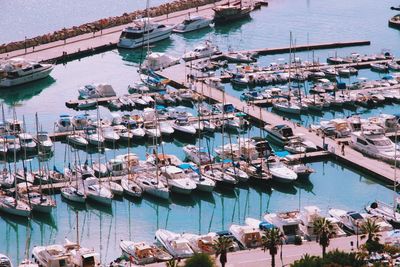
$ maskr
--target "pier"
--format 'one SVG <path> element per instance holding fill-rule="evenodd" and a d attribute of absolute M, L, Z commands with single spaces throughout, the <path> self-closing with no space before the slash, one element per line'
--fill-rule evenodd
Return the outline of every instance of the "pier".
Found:
<path fill-rule="evenodd" d="M 282 124 L 286 124 L 290 126 L 296 134 L 301 134 L 321 148 L 323 147 L 323 141 L 321 136 L 316 132 L 299 125 L 286 119 L 259 106 L 252 105 L 222 91 L 212 87 L 206 84 L 202 81 L 196 81 L 193 89 L 198 93 L 213 102 L 219 102 L 232 103 L 238 110 L 247 114 L 250 118 L 258 123 L 260 127 L 267 127 L 271 128 L 275 125 Z M 365 156 L 361 153 L 353 149 L 349 146 L 345 146 L 344 154 L 341 153 L 341 143 L 327 137 L 325 140 L 329 152 L 334 159 L 347 165 L 369 174 L 389 184 L 393 184 L 395 180 L 393 167 L 387 163 Z M 183 85 L 187 83 L 185 75 L 185 64 L 180 64 L 173 67 L 166 69 L 159 73 L 160 75 Z"/>

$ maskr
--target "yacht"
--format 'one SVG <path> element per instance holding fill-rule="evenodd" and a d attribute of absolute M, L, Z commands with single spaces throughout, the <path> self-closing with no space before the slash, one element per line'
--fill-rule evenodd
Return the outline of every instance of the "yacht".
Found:
<path fill-rule="evenodd" d="M 173 32 L 180 33 L 184 33 L 204 28 L 209 27 L 212 22 L 212 20 L 201 16 L 196 16 L 194 17 L 190 17 L 186 19 L 181 23 L 174 26 Z"/>
<path fill-rule="evenodd" d="M 29 205 L 24 202 L 8 196 L 0 196 L 0 210 L 3 212 L 14 215 L 23 217 L 27 217 L 29 216 L 31 212 L 31 207 L 30 209 Z"/>
<path fill-rule="evenodd" d="M 184 194 L 188 195 L 189 194 L 194 190 L 196 189 L 196 183 L 188 177 L 185 172 L 181 169 L 177 167 L 173 166 L 164 166 L 166 167 L 161 167 L 161 172 L 167 179 L 167 183 L 172 191 L 177 193 Z"/>
<path fill-rule="evenodd" d="M 179 168 L 183 170 L 188 177 L 196 184 L 196 189 L 203 192 L 212 192 L 214 189 L 216 184 L 214 180 L 208 178 L 202 175 L 199 169 L 196 168 L 196 167 L 189 163 L 183 163 L 178 166 Z"/>
<path fill-rule="evenodd" d="M 300 235 L 301 233 L 300 228 L 301 220 L 299 215 L 299 211 L 288 211 L 290 212 L 273 213 L 269 213 L 265 215 L 264 216 L 264 220 L 269 223 L 280 229 L 282 233 L 283 233 L 285 237 L 286 243 L 293 243 L 295 239 L 295 237 Z"/>
<path fill-rule="evenodd" d="M 166 54 L 164 53 L 154 52 L 150 52 L 146 57 L 142 65 L 142 69 L 150 69 L 154 71 L 157 71 L 179 64 L 180 59 Z"/>
<path fill-rule="evenodd" d="M 99 183 L 97 178 L 91 177 L 92 178 L 88 178 L 84 181 L 86 196 L 90 199 L 101 204 L 107 205 L 111 205 L 112 200 L 113 196 L 112 192 L 107 188 Z"/>
<path fill-rule="evenodd" d="M 97 146 L 101 146 L 103 145 L 105 140 L 100 131 L 96 129 L 92 128 L 89 128 L 85 129 L 85 138 L 88 142 L 90 145 Z"/>
<path fill-rule="evenodd" d="M 301 107 L 296 104 L 293 103 L 286 100 L 281 100 L 273 103 L 273 108 L 278 111 L 286 113 L 295 114 L 300 114 L 301 112 Z"/>
<path fill-rule="evenodd" d="M 20 133 L 18 136 L 20 143 L 21 149 L 25 152 L 35 152 L 37 148 L 37 146 L 35 142 L 34 143 L 33 138 L 30 134 L 26 133 Z"/>
<path fill-rule="evenodd" d="M 368 125 L 366 126 L 362 126 L 361 131 L 351 133 L 351 139 L 350 146 L 364 154 L 371 157 L 379 159 L 385 161 L 389 163 L 394 163 L 395 161 L 399 161 L 400 157 L 399 151 L 395 144 L 387 137 L 384 134 L 384 129 L 376 125 Z"/>
<path fill-rule="evenodd" d="M 234 166 L 225 166 L 223 170 L 225 174 L 226 174 L 235 178 L 240 182 L 246 182 L 249 180 L 249 176 L 246 172 L 242 170 L 238 167 Z"/>
<path fill-rule="evenodd" d="M 283 124 L 279 125 L 276 125 L 271 128 L 267 126 L 263 127 L 267 132 L 269 137 L 274 141 L 279 144 L 283 146 L 288 144 L 291 139 L 295 138 L 295 136 L 292 129 L 288 125 Z"/>
<path fill-rule="evenodd" d="M 132 49 L 140 47 L 145 45 L 163 40 L 169 38 L 173 30 L 173 26 L 168 26 L 161 24 L 155 23 L 149 18 L 142 18 L 133 22 L 134 26 L 130 26 L 124 29 L 121 34 L 117 46 L 121 48 L 127 48 Z"/>
<path fill-rule="evenodd" d="M 7 150 L 7 152 L 12 153 L 17 153 L 21 150 L 21 146 L 19 140 L 20 139 L 13 135 L 7 135 L 4 137 L 5 139 Z"/>
<path fill-rule="evenodd" d="M 252 7 L 244 7 L 243 8 L 241 4 L 239 5 L 225 5 L 217 6 L 213 8 L 214 12 L 214 22 L 217 23 L 226 23 L 231 21 L 235 21 L 239 19 L 245 18 L 250 16 L 250 12 L 252 11 Z"/>
<path fill-rule="evenodd" d="M 66 251 L 62 245 L 54 244 L 56 245 L 42 246 L 37 246 L 33 247 L 32 252 L 32 258 L 42 267 L 71 267 L 76 266 L 70 262 L 71 258 L 71 254 Z"/>
<path fill-rule="evenodd" d="M 103 186 L 111 192 L 113 196 L 122 196 L 125 191 L 122 185 L 121 185 L 116 182 L 109 180 L 110 181 L 103 182 L 102 185 Z M 130 183 L 126 183 L 126 189 L 130 191 L 131 192 L 127 192 L 127 194 L 131 193 L 136 192 L 135 190 L 141 189 L 137 187 L 137 185 L 133 185 Z M 134 187 L 136 186 L 136 188 Z M 141 194 L 140 195 L 141 197 Z"/>
<path fill-rule="evenodd" d="M 132 197 L 139 198 L 142 196 L 143 192 L 143 190 L 134 180 L 130 179 L 129 178 L 129 174 L 128 176 L 124 176 L 121 180 L 121 185 L 125 194 Z"/>
<path fill-rule="evenodd" d="M 11 173 L 9 171 L 5 166 L 0 172 L 0 187 L 5 188 L 10 188 L 14 186 L 15 184 L 15 180 L 14 182 L 15 176 Z"/>
<path fill-rule="evenodd" d="M 160 180 L 164 180 L 167 178 L 165 178 L 161 175 L 159 175 L 157 179 L 157 174 L 154 174 L 154 172 L 139 172 L 136 181 L 138 184 L 143 190 L 143 192 L 153 196 L 161 199 L 168 200 L 170 192 L 168 187 L 167 184 Z"/>
<path fill-rule="evenodd" d="M 375 201 L 365 208 L 367 212 L 371 214 L 371 215 L 378 216 L 383 218 L 388 222 L 392 224 L 395 228 L 399 228 L 400 226 L 400 213 L 397 211 L 393 205 L 390 205 L 381 201 Z"/>
<path fill-rule="evenodd" d="M 64 187 L 60 190 L 61 192 L 61 196 L 68 200 L 72 202 L 79 203 L 85 203 L 86 199 L 86 197 L 84 193 L 80 190 L 73 186 L 67 186 L 69 187 Z"/>
<path fill-rule="evenodd" d="M 214 254 L 215 250 L 213 246 L 214 242 L 217 238 L 217 234 L 212 232 L 204 235 L 200 235 L 187 233 L 182 234 L 183 238 L 189 241 L 189 244 L 192 249 L 195 253 L 199 253 Z"/>
<path fill-rule="evenodd" d="M 57 132 L 65 132 L 72 131 L 74 128 L 72 122 L 72 117 L 69 115 L 62 114 L 64 115 L 60 115 L 58 120 L 55 123 L 55 127 Z"/>
<path fill-rule="evenodd" d="M 120 247 L 123 253 L 123 255 L 131 259 L 132 259 L 133 263 L 139 265 L 144 265 L 154 263 L 160 261 L 167 261 L 172 259 L 172 256 L 166 252 L 160 249 L 154 245 L 143 242 L 138 242 L 128 241 L 122 240 L 120 243 Z"/>
<path fill-rule="evenodd" d="M 78 89 L 80 99 L 88 99 L 106 97 L 115 97 L 116 93 L 111 85 L 107 84 L 89 84 L 91 85 L 86 85 Z"/>
<path fill-rule="evenodd" d="M 40 150 L 46 152 L 47 152 L 51 151 L 53 147 L 53 143 L 51 139 L 50 138 L 48 133 L 43 131 L 41 131 L 37 133 L 37 135 L 35 141 L 39 147 Z"/>
<path fill-rule="evenodd" d="M 191 257 L 194 253 L 190 246 L 190 245 L 189 241 L 185 239 L 179 234 L 174 233 L 170 231 L 162 229 L 158 229 L 155 234 L 156 238 L 160 244 L 164 246 L 164 247 L 173 257 L 178 258 L 186 258 Z"/>
<path fill-rule="evenodd" d="M 340 221 L 345 229 L 350 232 L 352 233 L 356 233 L 360 234 L 361 232 L 361 227 L 365 220 L 361 215 L 360 213 L 353 211 L 347 211 L 339 209 L 329 209 L 328 214 L 332 217 Z"/>
<path fill-rule="evenodd" d="M 214 168 L 208 168 L 208 166 L 207 165 L 204 169 L 204 171 L 202 173 L 203 176 L 212 180 L 213 180 L 220 185 L 227 187 L 234 187 L 238 182 L 238 180 L 234 177 L 226 173 L 220 169 Z"/>
<path fill-rule="evenodd" d="M 182 58 L 184 61 L 188 61 L 198 59 L 209 57 L 210 57 L 220 52 L 217 46 L 213 45 L 212 42 L 211 42 L 207 40 L 205 43 L 194 48 L 194 50 L 189 52 L 185 53 Z"/>
<path fill-rule="evenodd" d="M 192 137 L 196 134 L 196 130 L 194 126 L 188 121 L 187 117 L 178 117 L 172 125 L 172 127 L 175 131 L 179 133 L 184 134 L 184 136 L 188 136 Z"/>
<path fill-rule="evenodd" d="M 175 131 L 174 129 L 169 122 L 165 121 L 159 121 L 159 128 L 162 136 L 171 136 Z"/>
<path fill-rule="evenodd" d="M 184 148 L 183 146 L 183 150 L 186 156 L 189 160 L 193 162 L 197 165 L 201 165 L 208 164 L 212 163 L 214 159 L 213 158 L 210 154 L 206 152 L 204 148 L 199 148 L 198 146 L 192 145 L 186 145 Z"/>
<path fill-rule="evenodd" d="M 25 201 L 26 203 L 30 205 L 33 211 L 50 214 L 52 211 L 56 206 L 56 202 L 50 196 L 41 194 L 42 193 L 34 192 L 30 192 L 26 194 L 21 196 L 21 200 Z"/>
<path fill-rule="evenodd" d="M 66 253 L 70 254 L 70 260 L 73 265 L 73 266 L 78 267 L 78 266 L 85 267 L 92 267 L 101 266 L 100 257 L 99 253 L 96 253 L 94 249 L 90 249 L 85 247 L 83 247 L 79 244 L 72 242 L 67 239 L 65 239 L 66 243 L 64 244 L 64 248 L 66 252 Z"/>
<path fill-rule="evenodd" d="M 289 183 L 295 181 L 297 178 L 297 174 L 291 169 L 281 162 L 277 161 L 278 162 L 269 162 L 268 165 L 269 170 L 272 176 L 272 179 L 278 182 L 285 183 Z"/>
<path fill-rule="evenodd" d="M 243 247 L 245 249 L 260 247 L 262 243 L 261 238 L 261 233 L 259 228 L 254 228 L 250 226 L 246 225 L 245 226 L 237 225 L 231 225 L 229 229 L 229 230 L 232 234 L 239 242 Z"/>
<path fill-rule="evenodd" d="M 27 61 L 21 58 L 15 58 L 4 61 L 0 61 L 0 87 L 9 87 L 18 85 L 23 84 L 45 78 L 50 74 L 54 67 L 53 65 Z"/>
<path fill-rule="evenodd" d="M 71 134 L 66 137 L 68 145 L 69 144 L 70 144 L 81 147 L 86 147 L 89 143 L 85 138 L 78 134 Z"/>

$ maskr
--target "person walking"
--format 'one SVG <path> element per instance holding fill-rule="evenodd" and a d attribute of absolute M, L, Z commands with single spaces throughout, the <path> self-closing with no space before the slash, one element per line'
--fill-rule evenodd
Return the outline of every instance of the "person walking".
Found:
<path fill-rule="evenodd" d="M 345 145 L 346 144 L 342 143 L 341 150 L 343 156 L 345 156 Z"/>

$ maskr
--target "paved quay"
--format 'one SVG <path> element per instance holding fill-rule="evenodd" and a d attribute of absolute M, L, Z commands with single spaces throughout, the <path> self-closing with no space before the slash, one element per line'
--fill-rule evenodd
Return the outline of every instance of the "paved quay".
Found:
<path fill-rule="evenodd" d="M 296 125 L 295 123 L 287 120 L 283 117 L 268 111 L 264 108 L 247 103 L 229 94 L 201 82 L 196 82 L 193 88 L 198 93 L 215 102 L 226 103 L 231 103 L 239 110 L 244 112 L 254 120 L 259 121 L 262 126 L 271 127 L 280 124 L 287 124 L 292 127 L 295 133 L 304 135 L 318 146 L 323 148 L 323 138 L 316 132 L 301 126 Z M 336 160 L 354 168 L 358 170 L 366 173 L 393 186 L 395 179 L 393 166 L 387 163 L 368 157 L 346 145 L 344 149 L 344 154 L 341 153 L 342 144 L 330 138 L 326 138 L 324 143 L 328 145 L 328 149 Z M 186 69 L 185 64 L 180 64 L 166 69 L 158 73 L 164 77 L 183 85 L 187 85 L 186 76 L 190 72 Z"/>
<path fill-rule="evenodd" d="M 228 261 L 225 267 L 260 267 L 271 266 L 271 258 L 268 251 L 264 252 L 261 248 L 258 249 L 246 250 L 230 253 L 228 255 Z M 288 266 L 295 261 L 301 258 L 304 254 L 308 253 L 309 255 L 318 256 L 322 256 L 322 248 L 318 243 L 314 241 L 304 242 L 301 246 L 293 245 L 284 245 L 282 252 L 282 261 L 280 257 L 280 249 L 276 258 L 276 266 Z M 356 251 L 357 237 L 356 235 L 351 236 L 331 239 L 330 244 L 326 251 L 331 251 L 337 249 L 347 252 Z M 155 263 L 147 266 L 157 267 L 166 266 L 165 263 Z M 221 266 L 218 259 L 216 259 L 217 266 Z M 360 240 L 359 240 L 359 246 L 365 242 Z M 381 236 L 385 236 L 384 232 Z M 353 242 L 353 246 L 351 246 L 351 242 Z"/>

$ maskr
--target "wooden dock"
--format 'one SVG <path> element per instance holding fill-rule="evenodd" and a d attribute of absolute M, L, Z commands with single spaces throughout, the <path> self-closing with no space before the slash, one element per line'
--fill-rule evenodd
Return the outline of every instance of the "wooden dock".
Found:
<path fill-rule="evenodd" d="M 222 91 L 207 85 L 203 82 L 196 82 L 193 88 L 200 94 L 214 102 L 221 102 L 231 103 L 239 110 L 245 113 L 255 121 L 257 122 L 260 127 L 272 127 L 279 124 L 286 124 L 293 128 L 295 133 L 304 135 L 308 139 L 313 142 L 319 147 L 323 147 L 323 139 L 315 132 L 297 125 L 293 122 L 285 120 L 284 118 L 274 113 L 269 112 L 264 108 L 246 103 L 237 98 Z M 348 146 L 345 146 L 343 155 L 341 152 L 341 145 L 334 140 L 326 138 L 325 141 L 329 151 L 335 159 L 348 165 L 360 171 L 367 173 L 392 185 L 394 181 L 394 175 L 393 166 L 378 160 L 364 156 L 364 155 Z M 186 67 L 183 63 L 174 67 L 163 70 L 160 74 L 168 78 L 184 85 L 187 84 L 184 68 Z"/>

